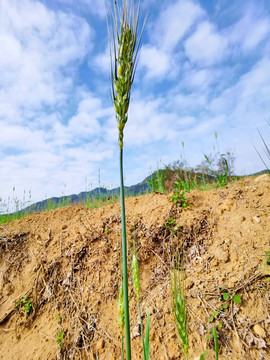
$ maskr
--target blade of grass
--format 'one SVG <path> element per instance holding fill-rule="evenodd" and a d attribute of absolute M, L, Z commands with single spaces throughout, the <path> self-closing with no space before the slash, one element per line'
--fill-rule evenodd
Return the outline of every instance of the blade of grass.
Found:
<path fill-rule="evenodd" d="M 215 326 L 213 328 L 214 347 L 215 349 L 216 360 L 220 359 L 219 358 L 219 349 L 217 336 L 217 332 Z"/>

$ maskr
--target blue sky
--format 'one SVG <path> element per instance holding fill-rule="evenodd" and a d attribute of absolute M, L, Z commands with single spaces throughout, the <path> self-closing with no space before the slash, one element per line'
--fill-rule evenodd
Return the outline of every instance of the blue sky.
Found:
<path fill-rule="evenodd" d="M 149 174 L 151 168 L 156 171 L 157 163 L 165 164 L 179 159 L 183 155 L 182 140 L 185 145 L 185 157 L 192 167 L 203 161 L 203 154 L 213 152 L 216 130 L 221 152 L 232 150 L 236 157 L 236 173 L 243 174 L 258 171 L 264 167 L 253 148 L 253 143 L 261 150 L 261 144 L 256 127 L 269 139 L 270 97 L 270 0 L 216 0 L 151 0 L 149 16 L 145 31 L 136 75 L 132 90 L 129 118 L 124 135 L 125 185 L 132 185 L 140 181 Z M 102 0 L 0 0 L 0 7 L 0 180 L 0 197 L 5 200 L 13 196 L 13 187 L 18 198 L 22 199 L 24 191 L 31 191 L 32 201 L 42 200 L 46 197 L 77 193 L 99 186 L 99 168 L 101 184 L 112 188 L 119 185 L 117 126 L 109 92 L 110 70 L 105 6 Z M 147 6 L 143 1 L 142 16 Z"/>

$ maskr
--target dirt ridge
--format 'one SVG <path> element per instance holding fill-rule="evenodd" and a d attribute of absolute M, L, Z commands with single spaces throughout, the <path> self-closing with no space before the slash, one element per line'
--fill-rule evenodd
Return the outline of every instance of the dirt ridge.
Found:
<path fill-rule="evenodd" d="M 270 308 L 268 272 L 270 267 L 266 261 L 265 252 L 270 250 L 270 175 L 265 174 L 257 177 L 243 179 L 226 187 L 205 192 L 194 190 L 187 194 L 190 199 L 189 208 L 184 210 L 178 208 L 169 201 L 170 195 L 152 194 L 126 199 L 126 207 L 128 242 L 130 252 L 134 241 L 137 245 L 140 265 L 142 311 L 144 320 L 149 309 L 150 315 L 150 347 L 151 359 L 184 359 L 178 339 L 171 308 L 170 274 L 171 258 L 177 249 L 185 249 L 186 286 L 188 302 L 190 359 L 194 359 L 209 348 L 207 359 L 215 359 L 212 339 L 206 340 L 212 326 L 222 324 L 218 332 L 221 359 L 269 359 L 270 333 Z M 34 214 L 0 227 L 0 359 L 18 360 L 23 358 L 34 359 L 121 359 L 120 331 L 117 322 L 117 297 L 120 280 L 120 248 L 121 228 L 120 205 L 116 204 L 92 210 L 73 206 Z M 130 302 L 132 337 L 132 347 L 134 359 L 142 359 L 142 350 L 136 302 L 130 279 Z M 241 298 L 241 304 L 228 300 L 226 309 L 220 310 L 224 301 L 219 299 L 226 290 L 231 298 L 237 293 Z M 23 295 L 26 303 L 31 301 L 31 310 L 25 315 Z"/>

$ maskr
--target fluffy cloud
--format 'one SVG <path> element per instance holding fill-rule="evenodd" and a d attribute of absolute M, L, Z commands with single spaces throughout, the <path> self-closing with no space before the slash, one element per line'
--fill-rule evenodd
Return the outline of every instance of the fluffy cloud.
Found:
<path fill-rule="evenodd" d="M 224 60 L 227 52 L 227 41 L 225 37 L 218 33 L 213 25 L 207 21 L 199 24 L 195 32 L 189 37 L 185 43 L 185 51 L 188 58 L 199 66 L 209 66 L 214 65 Z"/>
<path fill-rule="evenodd" d="M 174 61 L 167 53 L 154 47 L 148 46 L 143 46 L 141 50 L 139 67 L 141 68 L 145 67 L 147 71 L 146 74 L 147 79 L 157 78 L 160 80 L 169 75 L 170 76 L 175 69 L 175 66 L 173 66 Z"/>
<path fill-rule="evenodd" d="M 205 15 L 205 13 L 199 5 L 192 1 L 182 0 L 175 1 L 177 2 L 164 5 L 160 12 L 159 16 L 151 30 L 150 37 L 150 41 L 157 45 L 165 51 L 172 52 L 183 37 L 190 29 L 194 23 Z"/>
<path fill-rule="evenodd" d="M 269 72 L 270 60 L 268 56 L 259 61 L 248 71 L 240 77 L 237 83 L 225 90 L 210 103 L 210 108 L 212 112 L 218 113 L 229 113 L 231 117 L 234 116 L 234 120 L 239 122 L 243 120 L 243 118 L 247 121 L 253 117 L 253 121 L 261 116 L 266 117 L 270 112 L 266 107 L 270 102 L 270 77 Z"/>
<path fill-rule="evenodd" d="M 40 111 L 46 106 L 54 106 L 66 100 L 68 93 L 72 88 L 72 66 L 81 61 L 91 48 L 91 42 L 93 38 L 93 32 L 84 20 L 74 15 L 60 12 L 52 12 L 40 3 L 27 0 L 19 2 L 12 0 L 2 4 L 1 10 L 4 21 L 1 25 L 0 32 L 0 43 L 2 51 L 0 63 L 0 93 L 1 115 L 12 122 L 19 122 L 36 115 L 36 111 Z M 70 75 L 66 76 L 67 70 Z"/>
<path fill-rule="evenodd" d="M 240 48 L 243 52 L 251 51 L 265 40 L 269 39 L 270 27 L 270 20 L 269 15 L 259 7 L 254 5 L 250 5 L 243 9 L 243 16 L 239 20 L 224 31 L 230 43 L 230 45 L 235 47 L 235 51 L 239 51 Z"/>

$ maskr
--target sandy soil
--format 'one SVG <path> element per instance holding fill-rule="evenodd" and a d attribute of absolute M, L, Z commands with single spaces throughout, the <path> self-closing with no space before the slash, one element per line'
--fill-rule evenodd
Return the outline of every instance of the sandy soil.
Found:
<path fill-rule="evenodd" d="M 204 192 L 194 190 L 188 195 L 191 201 L 188 209 L 182 210 L 174 206 L 167 195 L 153 194 L 126 199 L 127 230 L 130 253 L 134 240 L 137 244 L 140 266 L 141 288 L 141 306 L 145 323 L 147 311 L 150 311 L 150 358 L 161 360 L 184 359 L 171 308 L 171 255 L 178 249 L 184 249 L 189 323 L 190 359 L 195 359 L 207 349 L 210 349 L 206 359 L 215 359 L 213 339 L 206 339 L 213 326 L 222 325 L 218 332 L 220 352 L 219 359 L 270 359 L 270 300 L 268 279 L 270 272 L 265 253 L 270 250 L 270 175 L 264 175 L 254 178 L 248 178 L 231 184 L 227 187 Z M 38 359 L 121 359 L 120 331 L 117 320 L 117 297 L 120 278 L 120 245 L 121 231 L 120 206 L 116 204 L 93 210 L 88 210 L 82 207 L 67 207 L 35 214 L 0 227 L 0 360 Z M 137 308 L 132 283 L 130 279 L 130 303 L 133 359 L 143 359 Z M 226 290 L 231 298 L 236 292 L 242 299 L 239 305 L 228 299 L 226 309 L 219 311 L 223 302 L 219 299 Z M 26 315 L 22 303 L 15 307 L 25 294 L 26 303 L 31 302 L 31 311 Z M 215 310 L 220 312 L 213 321 L 209 321 Z"/>

